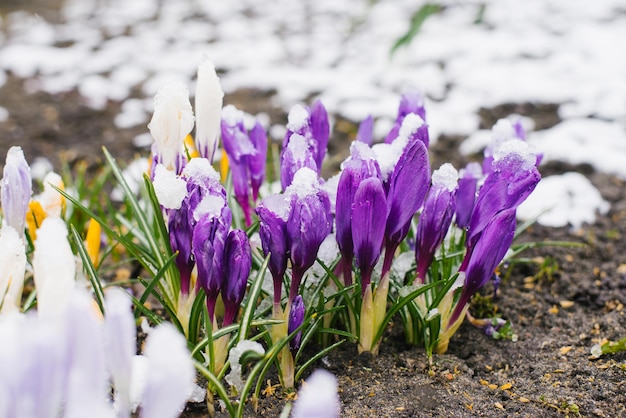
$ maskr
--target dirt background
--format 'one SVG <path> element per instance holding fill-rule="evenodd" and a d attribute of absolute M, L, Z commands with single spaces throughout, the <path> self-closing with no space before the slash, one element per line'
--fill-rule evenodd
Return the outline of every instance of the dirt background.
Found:
<path fill-rule="evenodd" d="M 585 244 L 580 248 L 546 247 L 523 253 L 531 262 L 513 265 L 502 283 L 499 297 L 490 304 L 481 303 L 477 308 L 489 309 L 512 321 L 518 342 L 492 340 L 466 322 L 452 339 L 448 353 L 435 357 L 435 368 L 429 373 L 423 349 L 405 345 L 400 326 L 391 327 L 381 347 L 380 356 L 356 355 L 355 345 L 345 344 L 318 364 L 338 376 L 343 417 L 543 417 L 562 416 L 611 417 L 626 416 L 626 353 L 594 359 L 590 357 L 590 346 L 606 339 L 613 340 L 626 336 L 624 309 L 626 302 L 626 185 L 624 180 L 593 171 L 592 167 L 550 163 L 539 167 L 543 175 L 575 171 L 585 174 L 611 205 L 609 213 L 581 229 L 533 227 L 517 242 L 568 241 Z M 25 94 L 22 81 L 9 75 L 9 80 L 0 90 L 0 105 L 9 111 L 9 119 L 0 123 L 0 160 L 11 145 L 21 145 L 29 162 L 42 155 L 58 166 L 62 159 L 72 164 L 85 159 L 95 167 L 101 163 L 101 147 L 106 146 L 122 163 L 148 153 L 146 149 L 134 147 L 131 141 L 136 135 L 148 131 L 145 127 L 123 130 L 116 129 L 112 120 L 120 109 L 120 103 L 112 103 L 102 112 L 85 107 L 76 91 L 54 96 L 41 93 Z M 538 130 L 558 124 L 558 104 L 508 104 L 480 111 L 483 127 L 489 127 L 499 118 L 515 112 L 533 118 Z M 251 113 L 268 112 L 272 123 L 286 123 L 286 115 L 271 104 L 271 92 L 247 90 L 226 96 L 225 101 Z M 463 137 L 441 137 L 431 148 L 432 167 L 449 161 L 459 168 L 469 160 L 456 151 Z M 333 127 L 328 172 L 348 149 L 348 140 L 354 137 L 356 128 L 353 123 L 337 118 Z M 286 400 L 283 394 L 261 399 L 258 413 L 249 410 L 249 416 L 278 417 Z M 185 416 L 204 415 L 194 406 Z M 17 7 L 18 2 L 5 1 L 0 8 Z"/>

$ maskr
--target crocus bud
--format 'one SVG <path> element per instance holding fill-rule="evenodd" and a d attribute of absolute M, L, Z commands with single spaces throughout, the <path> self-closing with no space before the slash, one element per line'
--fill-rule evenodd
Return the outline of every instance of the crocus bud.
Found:
<path fill-rule="evenodd" d="M 297 134 L 304 137 L 308 148 L 314 160 L 319 174 L 326 151 L 330 133 L 328 115 L 324 107 L 320 101 L 316 101 L 313 105 L 310 110 L 301 105 L 294 106 L 289 113 L 288 117 L 287 132 L 283 144 L 283 152 L 287 147 L 293 135 Z"/>
<path fill-rule="evenodd" d="M 32 181 L 29 167 L 26 161 L 21 147 L 12 146 L 7 153 L 6 162 L 4 167 L 2 180 L 0 185 L 1 189 L 0 196 L 2 207 L 3 216 L 5 224 L 13 227 L 23 239 L 26 221 L 26 214 L 31 196 L 32 192 Z"/>
<path fill-rule="evenodd" d="M 221 111 L 222 107 L 224 94 L 221 88 L 220 83 L 213 64 L 208 59 L 199 66 L 197 73 L 197 83 L 195 100 L 196 124 L 195 144 L 200 156 L 206 158 L 212 162 L 215 150 L 219 139 Z"/>
<path fill-rule="evenodd" d="M 370 114 L 368 117 L 361 121 L 357 133 L 356 137 L 356 141 L 365 143 L 366 145 L 371 146 L 373 142 L 373 118 Z"/>
<path fill-rule="evenodd" d="M 422 205 L 429 186 L 430 168 L 427 149 L 423 141 L 413 141 L 406 146 L 388 181 L 386 230 L 385 235 L 385 258 L 383 268 L 383 275 L 390 270 L 395 251 L 400 243 L 407 235 L 411 220 L 416 212 Z"/>
<path fill-rule="evenodd" d="M 280 303 L 283 278 L 287 267 L 287 263 L 289 255 L 289 241 L 286 228 L 287 222 L 291 208 L 290 201 L 286 199 L 284 195 L 280 194 L 275 194 L 264 198 L 256 209 L 259 220 L 259 232 L 263 251 L 266 256 L 270 254 L 269 264 L 268 267 L 272 275 L 274 284 L 274 304 Z"/>
<path fill-rule="evenodd" d="M 57 314 L 64 311 L 67 306 L 72 290 L 75 286 L 76 264 L 68 239 L 67 227 L 62 219 L 54 217 L 46 217 L 38 231 L 33 258 L 33 273 L 37 294 L 37 304 L 39 315 L 46 315 Z"/>
<path fill-rule="evenodd" d="M 354 244 L 354 251 L 357 263 L 361 272 L 362 295 L 370 284 L 372 272 L 380 256 L 384 237 L 386 218 L 380 215 L 385 213 L 387 207 L 384 189 L 381 180 L 375 176 L 362 181 L 356 191 L 352 211 L 352 233 Z"/>
<path fill-rule="evenodd" d="M 222 286 L 223 272 L 224 249 L 230 226 L 232 216 L 224 198 L 218 195 L 207 194 L 194 211 L 194 218 L 197 222 L 193 230 L 192 243 L 192 252 L 196 261 L 198 276 L 198 282 L 206 294 L 206 301 L 210 319 L 213 320 L 215 304 Z"/>
<path fill-rule="evenodd" d="M 306 167 L 297 172 L 292 183 L 285 193 L 291 197 L 291 211 L 287 223 L 287 234 L 289 238 L 292 267 L 293 273 L 289 300 L 292 301 L 298 292 L 299 286 L 304 273 L 312 266 L 316 259 L 317 253 L 322 242 L 331 231 L 332 223 L 330 211 L 330 202 L 327 192 L 320 188 L 318 174 Z"/>
<path fill-rule="evenodd" d="M 410 88 L 402 94 L 397 116 L 393 127 L 385 139 L 384 143 L 392 143 L 399 135 L 400 129 L 406 116 L 410 114 L 417 114 L 422 120 L 426 119 L 423 94 L 418 90 L 413 88 Z M 424 144 L 428 147 L 428 141 Z"/>
<path fill-rule="evenodd" d="M 529 196 L 539 182 L 541 177 L 535 165 L 536 157 L 530 150 L 526 143 L 517 139 L 506 142 L 499 147 L 492 164 L 492 170 L 487 176 L 484 183 L 479 192 L 470 220 L 467 239 L 467 246 L 473 246 L 486 225 L 496 214 L 505 209 L 516 208 Z"/>
<path fill-rule="evenodd" d="M 250 181 L 252 189 L 252 198 L 255 203 L 258 198 L 259 190 L 265 178 L 268 142 L 267 134 L 260 122 L 257 121 L 249 133 L 250 139 L 256 150 L 256 154 L 249 157 L 249 163 Z"/>
<path fill-rule="evenodd" d="M 305 312 L 305 307 L 301 296 L 297 295 L 293 300 L 291 306 L 288 323 L 288 335 L 292 334 L 297 328 L 301 326 L 304 320 Z M 289 342 L 290 350 L 295 351 L 299 349 L 301 343 L 302 331 L 299 331 Z"/>
<path fill-rule="evenodd" d="M 460 228 L 466 228 L 469 224 L 470 217 L 473 210 L 476 198 L 476 194 L 479 180 L 482 176 L 482 169 L 480 164 L 476 162 L 470 162 L 464 169 L 460 170 L 459 176 L 458 189 L 456 195 L 456 225 Z"/>
<path fill-rule="evenodd" d="M 23 285 L 26 267 L 26 256 L 24 243 L 15 229 L 9 225 L 5 225 L 0 231 L 0 305 L 2 305 L 2 312 L 7 312 L 13 310 L 18 310 L 21 302 L 22 289 Z"/>
<path fill-rule="evenodd" d="M 281 184 L 284 191 L 292 182 L 295 173 L 302 168 L 306 167 L 317 172 L 318 168 L 313 155 L 304 136 L 297 134 L 293 134 L 287 146 L 283 151 L 281 155 Z"/>
<path fill-rule="evenodd" d="M 424 205 L 417 228 L 415 253 L 416 257 L 416 280 L 421 283 L 425 282 L 426 273 L 433 260 L 436 251 L 443 241 L 452 221 L 455 210 L 455 195 L 457 188 L 458 172 L 451 164 L 446 163 L 432 174 L 432 184 Z"/>
<path fill-rule="evenodd" d="M 239 228 L 230 232 L 227 237 L 224 251 L 222 288 L 221 293 L 225 308 L 224 315 L 223 326 L 230 325 L 234 319 L 245 293 L 248 277 L 250 273 L 252 260 L 250 244 L 246 233 Z"/>
<path fill-rule="evenodd" d="M 468 248 L 460 270 L 465 273 L 463 289 L 457 305 L 448 323 L 452 324 L 456 321 L 473 294 L 477 292 L 491 277 L 496 268 L 504 258 L 513 240 L 516 226 L 515 209 L 511 208 L 501 211 L 489 220 L 475 244 Z"/>
<path fill-rule="evenodd" d="M 181 82 L 174 82 L 163 87 L 158 91 L 154 99 L 154 114 L 148 126 L 156 145 L 158 161 L 168 169 L 180 173 L 183 166 L 183 157 L 182 153 L 184 140 L 194 127 L 194 118 L 187 87 Z"/>

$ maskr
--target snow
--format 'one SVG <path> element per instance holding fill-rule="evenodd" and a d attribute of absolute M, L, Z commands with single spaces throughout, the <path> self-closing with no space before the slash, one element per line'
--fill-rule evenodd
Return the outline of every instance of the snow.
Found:
<path fill-rule="evenodd" d="M 288 114 L 288 118 L 287 129 L 295 132 L 299 131 L 304 128 L 307 124 L 309 119 L 309 114 L 307 110 L 300 104 L 295 104 L 292 108 Z"/>
<path fill-rule="evenodd" d="M 494 162 L 509 158 L 515 158 L 520 164 L 518 168 L 520 170 L 528 170 L 536 164 L 537 159 L 536 154 L 532 151 L 527 143 L 519 139 L 509 139 L 495 148 L 493 156 Z"/>
<path fill-rule="evenodd" d="M 293 181 L 287 188 L 285 193 L 290 196 L 295 195 L 299 198 L 303 198 L 309 195 L 314 194 L 319 190 L 319 181 L 318 174 L 313 170 L 307 167 L 302 167 L 294 175 Z"/>
<path fill-rule="evenodd" d="M 167 209 L 180 209 L 183 200 L 187 193 L 187 189 L 185 180 L 177 176 L 174 171 L 166 169 L 162 164 L 158 164 L 155 169 L 153 184 L 155 193 L 160 205 Z"/>
<path fill-rule="evenodd" d="M 457 187 L 459 175 L 458 171 L 454 168 L 452 164 L 448 163 L 444 163 L 441 167 L 433 172 L 432 177 L 432 185 L 440 188 L 444 188 L 453 191 Z"/>
<path fill-rule="evenodd" d="M 116 121 L 118 128 L 125 129 L 147 123 L 152 109 L 131 100 L 148 101 L 164 83 L 177 79 L 193 91 L 198 66 L 208 58 L 216 65 L 223 90 L 228 94 L 244 87 L 277 92 L 271 104 L 287 112 L 293 105 L 321 99 L 329 113 L 357 122 L 371 113 L 375 120 L 375 138 L 383 138 L 395 119 L 400 93 L 412 85 L 424 92 L 431 139 L 434 143 L 440 134 L 473 135 L 461 146 L 464 153 L 478 151 L 489 143 L 490 136 L 478 130 L 480 121 L 477 111 L 506 103 L 556 103 L 562 122 L 554 127 L 528 134 L 545 159 L 592 165 L 598 170 L 625 178 L 626 80 L 626 55 L 620 53 L 615 39 L 626 39 L 626 15 L 617 12 L 623 8 L 623 0 L 609 0 L 594 3 L 564 0 L 459 2 L 443 0 L 444 11 L 428 18 L 413 41 L 390 56 L 391 45 L 408 30 L 416 4 L 410 0 L 368 2 L 345 0 L 250 2 L 155 2 L 148 0 L 66 0 L 59 15 L 66 21 L 51 23 L 24 11 L 6 13 L 2 22 L 5 29 L 0 50 L 0 85 L 7 82 L 7 74 L 23 78 L 27 92 L 45 91 L 53 94 L 76 89 L 84 96 L 85 102 L 98 109 L 111 100 L 127 102 Z M 269 131 L 274 140 L 284 135 L 283 126 L 275 125 Z M 484 4 L 483 22 L 474 23 L 478 9 Z M 302 112 L 290 122 L 297 126 L 303 122 Z"/>
<path fill-rule="evenodd" d="M 265 352 L 261 344 L 255 341 L 243 340 L 230 350 L 228 358 L 230 364 L 231 370 L 229 374 L 225 378 L 230 385 L 235 387 L 239 394 L 243 388 L 244 382 L 242 379 L 242 367 L 240 363 L 240 359 L 246 352 L 251 351 L 263 356 Z"/>

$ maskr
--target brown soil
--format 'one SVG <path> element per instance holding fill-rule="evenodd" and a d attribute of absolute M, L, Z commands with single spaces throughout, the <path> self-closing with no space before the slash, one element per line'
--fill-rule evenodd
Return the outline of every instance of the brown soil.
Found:
<path fill-rule="evenodd" d="M 511 321 L 519 338 L 518 342 L 492 340 L 465 322 L 451 342 L 449 352 L 435 357 L 435 367 L 429 371 L 423 349 L 405 345 L 399 324 L 391 328 L 382 345 L 379 356 L 356 355 L 356 346 L 345 344 L 330 354 L 320 365 L 338 376 L 344 417 L 536 417 L 567 416 L 610 417 L 626 416 L 626 353 L 590 359 L 590 346 L 604 339 L 615 340 L 626 336 L 624 309 L 626 298 L 626 186 L 624 180 L 596 172 L 590 167 L 551 163 L 540 168 L 544 175 L 574 170 L 584 173 L 611 204 L 611 212 L 579 230 L 533 226 L 519 241 L 570 241 L 586 244 L 580 248 L 545 247 L 522 254 L 531 261 L 514 265 L 501 285 L 500 295 L 489 307 Z M 120 161 L 125 162 L 147 151 L 132 147 L 132 138 L 147 129 L 117 130 L 112 120 L 119 110 L 119 103 L 111 103 L 105 111 L 95 111 L 83 106 L 77 92 L 54 96 L 41 93 L 25 94 L 20 80 L 11 78 L 0 91 L 0 105 L 9 111 L 9 120 L 0 124 L 0 160 L 11 145 L 21 145 L 29 161 L 43 155 L 58 165 L 61 159 L 71 162 L 85 159 L 97 165 L 101 160 L 101 146 L 106 146 Z M 494 109 L 484 109 L 480 112 L 485 128 L 512 111 L 535 118 L 539 129 L 558 123 L 555 104 L 505 104 Z M 269 112 L 273 123 L 284 123 L 285 115 L 270 104 L 270 92 L 240 91 L 224 100 L 250 112 Z M 433 168 L 451 160 L 458 168 L 467 160 L 456 152 L 462 137 L 444 137 L 432 147 Z M 347 151 L 346 139 L 354 136 L 355 126 L 347 120 L 337 120 L 331 145 L 333 156 Z M 249 416 L 278 417 L 285 402 L 282 394 L 261 399 L 258 414 L 250 411 Z M 187 415 L 194 416 L 201 414 L 195 406 Z"/>

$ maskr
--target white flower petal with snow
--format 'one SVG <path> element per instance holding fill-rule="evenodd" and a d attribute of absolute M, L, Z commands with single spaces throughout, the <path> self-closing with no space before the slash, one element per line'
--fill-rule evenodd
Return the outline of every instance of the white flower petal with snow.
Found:
<path fill-rule="evenodd" d="M 178 177 L 174 171 L 168 169 L 162 164 L 158 164 L 156 167 L 153 181 L 153 185 L 155 193 L 160 205 L 167 209 L 180 209 L 183 200 L 187 193 L 187 185 L 184 179 Z"/>

